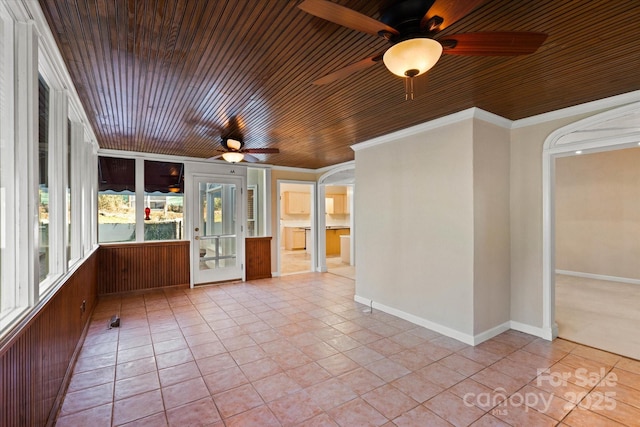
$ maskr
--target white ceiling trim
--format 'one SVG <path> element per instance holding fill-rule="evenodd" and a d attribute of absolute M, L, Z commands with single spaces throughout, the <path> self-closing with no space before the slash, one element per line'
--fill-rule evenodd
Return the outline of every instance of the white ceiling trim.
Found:
<path fill-rule="evenodd" d="M 350 146 L 355 151 L 357 151 L 379 145 L 396 141 L 402 138 L 410 137 L 421 133 L 464 121 L 471 119 L 478 119 L 507 129 L 511 129 L 512 121 L 499 116 L 476 107 L 473 107 L 468 109 L 437 119 L 407 128 L 388 134 L 360 143 Z"/>
<path fill-rule="evenodd" d="M 631 92 L 577 105 L 554 111 L 514 121 L 512 125 L 512 129 L 526 127 L 560 119 L 571 117 L 582 114 L 587 114 L 620 106 L 626 104 L 640 101 L 640 90 Z"/>

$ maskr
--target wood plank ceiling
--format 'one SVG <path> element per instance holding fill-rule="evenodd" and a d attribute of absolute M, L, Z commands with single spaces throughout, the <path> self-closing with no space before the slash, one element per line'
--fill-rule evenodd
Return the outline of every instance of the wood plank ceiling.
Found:
<path fill-rule="evenodd" d="M 350 160 L 355 156 L 349 145 L 475 106 L 513 120 L 640 89 L 640 2 L 635 0 L 617 1 L 570 0 L 490 0 L 440 34 L 482 31 L 538 31 L 550 35 L 536 54 L 518 57 L 472 57 L 444 56 L 426 76 L 415 101 L 404 101 L 404 83 L 379 64 L 328 85 L 314 86 L 312 81 L 356 61 L 384 51 L 387 45 L 383 39 L 344 28 L 305 13 L 298 8 L 299 1 L 275 0 L 39 0 L 102 148 L 208 158 L 220 147 L 220 137 L 231 118 L 237 119 L 248 148 L 278 147 L 281 154 L 255 155 L 268 164 L 316 169 Z M 335 0 L 375 19 L 390 1 Z"/>

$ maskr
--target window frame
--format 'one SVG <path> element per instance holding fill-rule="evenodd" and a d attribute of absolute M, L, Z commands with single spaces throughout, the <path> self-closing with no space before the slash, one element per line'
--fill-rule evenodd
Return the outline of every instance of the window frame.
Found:
<path fill-rule="evenodd" d="M 10 126 L 15 122 L 15 108 L 9 108 L 15 98 L 14 91 L 15 54 L 14 41 L 14 24 L 4 5 L 0 5 L 1 38 L 2 48 L 0 52 L 0 72 L 6 77 L 0 81 L 3 96 L 0 100 L 4 107 L 0 111 L 0 148 L 2 155 L 0 160 L 5 162 L 0 169 L 3 173 L 0 177 L 0 227 L 0 249 L 2 253 L 1 261 L 0 294 L 0 331 L 2 326 L 11 321 L 20 307 L 26 303 L 25 298 L 21 298 L 20 287 L 16 286 L 16 272 L 14 268 L 7 268 L 15 265 L 16 259 L 15 247 L 17 240 L 17 231 L 15 225 L 16 211 L 14 178 L 16 169 L 15 164 L 15 137 L 14 126 Z"/>
<path fill-rule="evenodd" d="M 50 291 L 68 269 L 66 245 L 67 238 L 65 234 L 66 226 L 66 215 L 67 160 L 68 98 L 66 92 L 52 71 L 51 62 L 43 48 L 38 49 L 39 58 L 37 70 L 38 74 L 49 87 L 48 132 L 48 208 L 49 212 L 48 227 L 49 263 L 47 277 L 38 283 L 37 294 L 41 296 Z M 38 265 L 38 271 L 40 271 L 40 262 L 39 257 L 35 261 Z M 38 239 L 35 244 L 39 246 Z"/>
<path fill-rule="evenodd" d="M 4 200 L 2 239 L 3 251 L 1 292 L 7 299 L 0 303 L 0 346 L 9 339 L 43 307 L 85 259 L 92 255 L 97 248 L 95 191 L 97 187 L 97 152 L 93 130 L 87 125 L 88 121 L 47 24 L 37 4 L 2 1 L 0 5 L 0 19 L 2 23 L 2 41 L 5 45 L 2 50 L 3 74 L 7 79 L 3 82 L 2 117 L 2 157 L 10 159 L 10 168 L 3 168 Z M 49 131 L 48 164 L 50 270 L 47 279 L 39 281 L 39 210 L 38 79 L 40 74 L 49 87 Z M 71 238 L 67 232 L 67 186 L 73 189 L 74 199 L 71 203 Z M 67 241 L 74 241 L 71 257 L 67 255 Z M 71 169 L 69 169 L 69 137 L 71 137 Z M 69 120 L 73 123 L 71 133 L 68 126 Z"/>
<path fill-rule="evenodd" d="M 183 241 L 189 241 L 190 239 L 187 234 L 187 217 L 189 214 L 189 209 L 186 204 L 186 200 L 188 200 L 186 185 L 180 194 L 183 198 L 183 203 L 182 234 L 181 238 L 171 239 L 145 239 L 145 211 L 147 194 L 145 190 L 145 162 L 181 163 L 184 171 L 187 161 L 180 159 L 169 159 L 159 156 L 159 158 L 135 155 L 129 155 L 125 152 L 112 152 L 105 151 L 99 153 L 96 161 L 99 162 L 99 157 L 105 157 L 135 160 L 135 191 L 133 192 L 135 196 L 135 240 L 123 241 L 104 242 L 100 244 L 123 244 L 148 243 L 157 243 Z M 99 195 L 99 187 L 96 187 L 95 193 L 97 198 Z M 96 211 L 95 219 L 97 223 L 99 213 Z M 167 193 L 168 197 L 173 193 Z M 96 183 L 98 179 L 96 172 Z M 96 225 L 96 230 L 98 229 L 98 225 Z"/>

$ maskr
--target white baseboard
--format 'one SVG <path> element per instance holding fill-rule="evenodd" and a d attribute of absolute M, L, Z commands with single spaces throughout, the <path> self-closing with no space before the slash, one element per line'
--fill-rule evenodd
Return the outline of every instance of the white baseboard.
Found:
<path fill-rule="evenodd" d="M 557 326 L 550 328 L 543 328 L 530 325 L 515 321 L 511 320 L 510 323 L 510 328 L 514 330 L 529 334 L 550 341 L 557 337 Z"/>
<path fill-rule="evenodd" d="M 383 304 L 371 300 L 355 294 L 354 299 L 357 302 L 389 314 L 439 333 L 462 342 L 466 344 L 474 346 L 504 332 L 510 328 L 510 322 L 506 322 L 488 330 L 475 335 L 467 334 L 440 324 Z"/>
<path fill-rule="evenodd" d="M 497 326 L 485 331 L 478 334 L 474 335 L 474 344 L 472 345 L 477 345 L 494 337 L 510 329 L 510 320 Z"/>
<path fill-rule="evenodd" d="M 636 279 L 613 276 L 595 274 L 556 269 L 556 274 L 568 275 L 569 276 L 580 277 L 598 280 L 610 281 L 640 285 L 640 280 Z"/>

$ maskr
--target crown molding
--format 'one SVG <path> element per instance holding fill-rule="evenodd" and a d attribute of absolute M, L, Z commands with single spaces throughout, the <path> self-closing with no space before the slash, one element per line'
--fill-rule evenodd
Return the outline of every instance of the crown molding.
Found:
<path fill-rule="evenodd" d="M 345 162 L 332 165 L 328 166 L 317 169 L 313 172 L 323 174 L 327 172 L 332 172 L 345 169 L 350 169 L 355 167 L 355 160 Z"/>
<path fill-rule="evenodd" d="M 279 171 L 296 172 L 305 173 L 316 174 L 318 170 L 314 169 L 302 168 L 296 167 L 282 166 L 272 165 L 271 168 L 274 171 Z"/>
<path fill-rule="evenodd" d="M 521 128 L 544 123 L 555 120 L 571 117 L 582 114 L 587 114 L 602 110 L 621 106 L 627 104 L 640 101 L 640 90 L 631 92 L 581 104 L 550 112 L 537 115 L 514 121 L 512 125 L 513 129 Z"/>
<path fill-rule="evenodd" d="M 413 136 L 425 132 L 471 119 L 478 119 L 510 130 L 512 122 L 507 119 L 476 107 L 467 109 L 436 119 L 394 132 L 357 144 L 350 146 L 355 151 L 357 151 L 379 145 L 396 141 L 399 139 Z"/>

